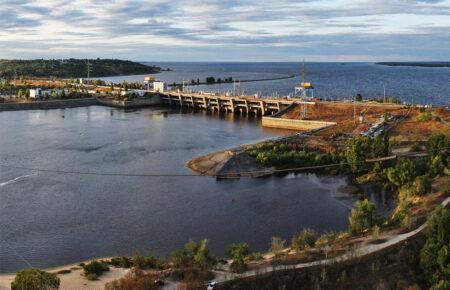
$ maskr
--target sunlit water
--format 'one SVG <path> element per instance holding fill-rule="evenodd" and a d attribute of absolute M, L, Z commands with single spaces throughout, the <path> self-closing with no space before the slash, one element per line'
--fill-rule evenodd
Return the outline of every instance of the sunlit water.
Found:
<path fill-rule="evenodd" d="M 96 257 L 139 253 L 165 256 L 191 239 L 208 238 L 214 253 L 222 254 L 225 247 L 232 242 L 248 242 L 254 251 L 267 249 L 270 238 L 275 234 L 289 240 L 291 235 L 307 227 L 320 231 L 346 229 L 349 210 L 355 199 L 339 191 L 346 178 L 311 175 L 290 175 L 282 177 L 220 181 L 210 177 L 128 177 L 46 173 L 30 170 L 0 167 L 0 272 L 10 272 L 31 265 L 35 267 L 49 267 Z M 164 109 L 145 109 L 129 112 L 96 106 L 61 110 L 0 112 L 0 163 L 24 167 L 87 172 L 149 174 L 172 174 L 191 173 L 184 164 L 193 157 L 216 150 L 275 136 L 281 133 L 261 128 L 258 119 L 234 118 L 230 115 L 209 115 L 205 113 L 168 112 Z M 386 205 L 383 197 L 376 193 L 372 196 L 381 209 Z"/>

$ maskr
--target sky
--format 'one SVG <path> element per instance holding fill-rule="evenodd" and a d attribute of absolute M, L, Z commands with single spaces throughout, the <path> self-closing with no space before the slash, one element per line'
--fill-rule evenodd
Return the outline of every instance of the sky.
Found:
<path fill-rule="evenodd" d="M 308 61 L 450 61 L 450 0 L 261 0 L 150 0 L 146 1 L 120 0 L 42 0 L 36 1 L 0 0 L 0 58 L 19 58 L 23 59 L 44 58 L 117 58 L 141 61 L 300 61 L 304 59 Z"/>

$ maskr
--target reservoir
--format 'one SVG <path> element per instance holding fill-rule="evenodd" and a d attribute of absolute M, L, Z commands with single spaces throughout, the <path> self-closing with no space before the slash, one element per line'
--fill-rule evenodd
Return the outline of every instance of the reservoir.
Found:
<path fill-rule="evenodd" d="M 223 180 L 202 176 L 184 176 L 192 173 L 185 165 L 191 158 L 214 151 L 256 141 L 286 133 L 261 128 L 259 119 L 246 118 L 215 114 L 171 111 L 165 108 L 152 108 L 126 112 L 118 109 L 94 106 L 89 107 L 55 110 L 0 112 L 0 164 L 26 168 L 0 167 L 0 272 L 12 272 L 25 267 L 51 267 L 98 257 L 140 254 L 166 256 L 189 241 L 207 238 L 214 253 L 221 255 L 228 244 L 235 242 L 248 242 L 253 250 L 263 251 L 267 249 L 272 236 L 280 236 L 289 242 L 292 235 L 307 227 L 320 232 L 346 229 L 348 213 L 356 198 L 339 191 L 340 186 L 347 184 L 345 177 L 333 177 L 308 174 L 277 176 L 255 179 Z M 56 173 L 31 170 L 34 168 L 87 173 L 106 173 L 115 175 Z M 384 204 L 384 200 L 375 194 L 372 198 L 381 208 Z M 150 175 L 155 174 L 164 176 L 124 176 L 120 174 Z"/>

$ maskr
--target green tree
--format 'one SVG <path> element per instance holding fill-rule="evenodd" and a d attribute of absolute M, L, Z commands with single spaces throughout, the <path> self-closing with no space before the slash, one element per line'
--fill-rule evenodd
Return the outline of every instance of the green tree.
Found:
<path fill-rule="evenodd" d="M 438 206 L 430 215 L 427 220 L 426 229 L 426 241 L 420 253 L 420 264 L 426 278 L 430 286 L 434 285 L 436 289 L 446 289 L 438 286 L 448 284 L 450 277 L 450 211 L 442 206 Z"/>
<path fill-rule="evenodd" d="M 442 164 L 446 167 L 450 166 L 449 165 L 450 159 L 450 137 L 447 135 L 443 133 L 438 133 L 440 134 L 434 134 L 429 140 L 427 145 L 427 149 L 430 160 L 433 160 L 436 156 L 440 156 Z"/>
<path fill-rule="evenodd" d="M 18 98 L 22 98 L 24 95 L 23 90 L 21 89 L 19 89 L 17 94 Z"/>
<path fill-rule="evenodd" d="M 39 270 L 40 269 L 30 268 L 17 272 L 14 280 L 11 284 L 11 290 L 47 290 L 58 289 L 60 284 L 60 279 L 54 274 Z"/>
<path fill-rule="evenodd" d="M 194 256 L 194 260 L 195 262 L 201 269 L 206 270 L 212 268 L 217 262 L 214 256 L 213 256 L 208 248 L 208 240 L 205 239 L 200 242 L 197 251 Z"/>
<path fill-rule="evenodd" d="M 246 243 L 241 243 L 239 244 L 233 244 L 228 247 L 226 253 L 229 258 L 233 259 L 233 261 L 230 266 L 231 270 L 236 271 L 240 271 L 244 270 L 247 266 L 245 259 L 249 254 L 249 245 Z"/>
<path fill-rule="evenodd" d="M 358 93 L 355 97 L 355 101 L 361 102 L 363 98 L 361 94 Z"/>
<path fill-rule="evenodd" d="M 391 182 L 399 187 L 401 187 L 408 184 L 413 181 L 417 174 L 416 167 L 415 169 L 415 164 L 409 159 L 405 157 L 401 157 L 394 168 L 388 168 L 387 172 L 387 176 L 390 182 Z"/>
<path fill-rule="evenodd" d="M 172 253 L 171 258 L 174 267 L 178 268 L 182 268 L 197 267 L 203 270 L 207 270 L 211 268 L 215 265 L 217 261 L 208 248 L 208 240 L 205 239 L 198 243 L 194 241 L 190 241 L 185 245 L 184 249 L 178 250 Z"/>
<path fill-rule="evenodd" d="M 352 234 L 361 234 L 364 230 L 369 229 L 378 224 L 379 220 L 375 207 L 372 203 L 370 203 L 368 199 L 364 199 L 366 200 L 356 202 L 356 209 L 352 209 L 349 218 L 349 232 Z"/>

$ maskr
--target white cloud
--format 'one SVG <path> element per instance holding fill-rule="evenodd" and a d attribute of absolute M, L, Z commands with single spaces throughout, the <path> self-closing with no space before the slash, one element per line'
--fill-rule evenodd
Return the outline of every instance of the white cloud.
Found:
<path fill-rule="evenodd" d="M 236 60 L 244 59 L 253 51 L 260 55 L 282 60 L 291 58 L 295 54 L 317 58 L 320 54 L 324 60 L 329 60 L 331 55 L 347 59 L 350 54 L 360 59 L 404 57 L 431 59 L 442 56 L 450 58 L 450 52 L 444 51 L 450 37 L 450 0 L 393 0 L 389 1 L 371 0 L 321 0 L 317 1 L 273 0 L 251 0 L 239 1 L 201 0 L 197 1 L 179 0 L 150 0 L 146 1 L 128 0 L 107 1 L 103 0 L 46 0 L 40 1 L 0 0 L 0 57 L 83 57 L 88 55 L 111 56 L 116 52 L 121 56 L 127 53 L 129 59 L 152 59 L 152 51 L 164 49 L 168 51 L 165 60 L 173 59 L 174 51 L 180 51 L 176 60 L 185 60 L 183 53 L 189 51 L 190 58 L 197 52 L 198 61 L 204 56 L 210 58 L 217 50 L 217 60 L 232 50 Z M 416 52 L 405 49 L 415 37 L 427 43 L 424 47 L 416 46 Z M 163 51 L 158 51 L 158 57 L 164 57 Z M 287 51 L 279 48 L 292 49 Z"/>

